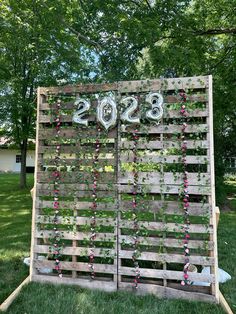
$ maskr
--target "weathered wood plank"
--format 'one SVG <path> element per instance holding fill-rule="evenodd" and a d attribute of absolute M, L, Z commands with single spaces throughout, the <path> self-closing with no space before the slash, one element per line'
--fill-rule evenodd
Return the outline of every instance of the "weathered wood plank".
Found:
<path fill-rule="evenodd" d="M 92 196 L 93 184 L 61 184 L 57 186 L 58 190 L 60 190 L 60 195 L 62 191 L 66 193 L 73 193 L 79 191 L 90 191 L 91 196 Z M 37 186 L 39 193 L 42 191 L 49 190 L 54 191 L 55 189 L 55 185 L 53 184 L 42 183 L 38 183 Z M 115 191 L 116 189 L 116 185 L 113 185 L 109 186 L 106 184 L 99 184 L 97 187 L 97 191 Z"/>
<path fill-rule="evenodd" d="M 102 83 L 100 84 L 84 84 L 70 85 L 54 87 L 40 87 L 40 94 L 46 95 L 51 94 L 59 95 L 68 94 L 74 95 L 76 93 L 94 93 L 99 92 L 114 91 L 118 89 L 118 83 Z"/>
<path fill-rule="evenodd" d="M 158 269 L 154 269 L 140 268 L 140 275 L 143 279 L 143 277 L 154 278 L 158 278 L 172 280 L 183 280 L 183 272 L 181 271 L 162 270 Z M 213 275 L 207 274 L 197 273 L 193 273 L 189 272 L 188 274 L 189 276 L 189 280 L 192 281 L 198 281 L 210 283 L 214 283 L 215 279 Z M 119 269 L 120 274 L 122 275 L 131 276 L 135 276 L 135 268 L 121 266 Z"/>
<path fill-rule="evenodd" d="M 87 145 L 83 145 L 77 142 L 76 145 L 70 144 L 61 144 L 60 147 L 60 155 L 65 154 L 69 155 L 68 157 L 72 154 L 84 153 L 88 153 L 88 149 L 90 151 L 92 150 L 90 149 L 95 147 L 95 143 L 89 142 L 85 144 Z M 44 145 L 39 147 L 39 153 L 50 154 L 54 155 L 55 154 L 57 145 Z M 104 154 L 107 153 L 113 153 L 114 151 L 114 143 L 103 143 L 101 147 L 100 148 L 100 153 Z"/>
<path fill-rule="evenodd" d="M 80 171 L 67 172 L 61 171 L 60 174 L 60 181 L 64 183 L 76 183 L 93 182 L 93 174 Z M 38 183 L 48 183 L 50 180 L 55 179 L 54 172 L 52 171 L 42 171 L 38 172 Z M 104 183 L 113 182 L 115 179 L 115 173 L 113 172 L 101 172 L 97 179 L 98 184 L 99 183 Z"/>
<path fill-rule="evenodd" d="M 91 190 L 83 190 L 85 191 L 79 190 L 75 191 L 67 190 L 60 190 L 60 197 L 66 197 L 71 196 L 79 198 L 88 198 L 92 200 L 93 199 L 92 195 Z M 96 193 L 98 198 L 112 198 L 116 197 L 116 191 L 109 191 L 109 193 L 106 191 L 97 191 L 97 193 Z M 37 197 L 52 196 L 54 196 L 54 191 L 53 189 L 49 190 L 43 189 L 37 189 L 36 193 Z"/>
<path fill-rule="evenodd" d="M 91 234 L 91 232 L 82 232 L 64 231 L 59 231 L 59 234 L 66 240 L 76 240 L 80 241 L 85 240 L 90 240 Z M 115 237 L 114 233 L 101 233 L 97 232 L 94 241 L 114 242 L 115 241 Z M 51 231 L 47 230 L 36 230 L 35 236 L 40 239 L 50 239 L 54 235 L 54 231 L 52 229 Z"/>
<path fill-rule="evenodd" d="M 140 212 L 144 211 L 156 213 L 160 212 L 169 215 L 183 215 L 183 211 L 182 204 L 174 201 L 159 201 L 147 200 L 149 201 L 140 200 L 136 210 Z M 199 203 L 189 202 L 189 210 L 190 216 L 209 216 L 211 213 L 211 209 L 209 204 L 205 204 Z M 60 208 L 82 210 L 86 209 L 90 209 L 93 203 L 91 202 L 86 202 L 80 201 L 76 202 L 64 201 L 60 201 Z M 103 202 L 99 201 L 97 205 L 97 211 L 116 211 L 117 207 L 116 203 L 110 202 Z M 53 208 L 53 201 L 39 200 L 37 197 L 37 202 L 36 204 L 37 208 L 41 209 L 46 208 Z M 131 206 L 132 201 L 124 201 L 120 201 L 119 210 L 123 212 L 128 211 L 132 211 Z"/>
<path fill-rule="evenodd" d="M 126 81 L 118 82 L 118 92 L 121 93 L 132 93 L 136 92 L 136 93 L 148 91 L 149 92 L 154 92 L 162 90 L 173 90 L 180 89 L 178 90 L 187 89 L 203 89 L 207 87 L 208 83 L 208 77 L 206 76 L 200 76 L 198 77 L 170 78 L 164 79 L 148 80 L 130 81 Z"/>
<path fill-rule="evenodd" d="M 201 93 L 203 94 L 196 94 L 188 95 L 187 97 L 187 101 L 192 103 L 197 102 L 205 102 L 209 99 L 208 98 L 207 94 Z M 174 104 L 179 103 L 181 102 L 181 98 L 180 96 L 172 95 L 164 95 L 164 104 Z M 56 103 L 50 104 L 45 102 L 40 105 L 40 111 L 44 111 L 53 110 L 57 109 L 57 105 Z M 62 102 L 61 105 L 61 109 L 64 110 L 71 110 L 76 109 L 76 106 L 74 105 L 75 101 L 75 99 L 72 101 L 66 102 Z M 95 107 L 94 108 L 97 106 L 97 102 L 96 100 L 91 102 L 91 107 Z M 193 111 L 190 111 L 190 112 L 192 116 Z"/>
<path fill-rule="evenodd" d="M 59 201 L 59 207 L 62 209 L 68 209 L 75 210 L 73 209 L 80 210 L 91 210 L 92 206 L 93 206 L 93 202 L 84 202 L 80 201 L 76 202 L 64 201 Z M 99 203 L 97 203 L 97 211 L 116 211 L 117 209 L 117 207 L 115 203 L 109 202 L 103 202 L 99 201 Z M 38 200 L 36 205 L 38 209 L 49 208 L 53 208 L 54 201 Z"/>
<path fill-rule="evenodd" d="M 144 128 L 146 129 L 141 129 L 137 132 L 140 134 L 159 134 L 163 133 L 164 134 L 181 133 L 182 131 L 182 125 L 169 124 L 167 125 L 160 124 L 156 126 L 148 126 Z M 185 129 L 185 133 L 207 133 L 208 131 L 208 125 L 206 124 L 188 124 Z M 122 132 L 125 133 L 132 133 L 133 128 L 135 127 L 131 126 L 122 125 Z"/>
<path fill-rule="evenodd" d="M 60 130 L 59 137 L 61 139 L 78 138 L 83 139 L 97 137 L 97 131 L 93 129 L 87 129 L 83 127 L 84 128 L 77 129 L 70 127 L 72 128 L 65 128 Z M 55 139 L 57 135 L 57 132 L 55 128 L 49 128 L 47 129 L 41 129 L 39 130 L 39 134 L 38 136 L 40 140 L 45 139 L 49 140 L 51 139 Z M 104 137 L 107 138 L 114 138 L 116 135 L 116 129 L 112 129 L 106 133 L 104 133 Z"/>
<path fill-rule="evenodd" d="M 91 219 L 90 217 L 83 217 L 65 216 L 67 217 L 58 216 L 57 218 L 57 222 L 58 224 L 69 225 L 74 225 L 72 224 L 81 225 L 89 225 L 90 227 Z M 54 217 L 52 216 L 41 215 L 37 215 L 36 219 L 36 223 L 45 224 L 53 224 L 54 222 Z M 100 225 L 101 226 L 115 226 L 115 222 L 113 218 L 96 218 L 96 224 Z"/>
<path fill-rule="evenodd" d="M 80 158 L 60 158 L 57 163 L 59 167 L 60 165 L 61 167 L 66 166 L 73 166 L 77 167 L 82 166 L 91 166 L 94 164 L 94 160 L 91 158 L 84 159 Z M 115 159 L 107 158 L 100 158 L 102 159 L 98 159 L 98 161 L 97 165 L 102 168 L 102 167 L 107 166 L 114 166 L 115 164 Z M 42 158 L 38 159 L 38 164 L 44 166 L 54 166 L 56 163 L 54 158 L 47 158 L 47 156 L 44 157 L 46 158 Z"/>
<path fill-rule="evenodd" d="M 70 278 L 65 276 L 61 278 L 57 276 L 41 275 L 33 275 L 32 278 L 33 281 L 38 282 L 45 283 L 58 284 L 77 285 L 83 288 L 92 289 L 96 289 L 105 291 L 109 292 L 116 291 L 117 289 L 117 283 L 113 281 L 97 280 L 98 278 L 94 279 L 96 280 L 91 281 L 91 279 L 77 278 Z"/>
<path fill-rule="evenodd" d="M 78 271 L 82 271 L 89 272 L 89 265 L 88 263 L 78 262 L 67 262 L 61 261 L 60 264 L 61 269 L 63 270 Z M 107 264 L 102 264 L 94 263 L 94 268 L 96 273 L 104 273 L 115 274 L 117 271 L 116 267 L 113 263 L 113 265 Z M 55 267 L 55 263 L 54 261 L 46 260 L 36 260 L 38 259 L 34 260 L 35 266 L 35 267 L 42 268 L 46 267 L 47 268 L 53 268 Z"/>
<path fill-rule="evenodd" d="M 172 254 L 162 253 L 145 252 L 141 252 L 140 256 L 136 258 L 139 260 L 150 261 L 156 261 L 164 263 L 164 262 L 171 263 L 177 263 L 184 264 L 185 258 L 183 255 Z M 214 264 L 214 257 L 190 255 L 189 259 L 191 264 L 206 266 L 209 266 Z M 129 250 L 120 250 L 119 253 L 119 257 L 123 259 L 132 259 L 133 254 L 133 250 L 127 251 Z"/>
<path fill-rule="evenodd" d="M 163 231 L 170 232 L 183 232 L 184 228 L 184 224 L 176 223 L 153 222 L 148 221 L 138 221 L 139 228 L 140 230 L 144 229 L 149 230 Z M 189 233 L 198 233 L 202 234 L 205 233 L 210 234 L 214 231 L 213 230 L 212 226 L 208 226 L 201 224 L 191 224 L 189 227 Z M 133 221 L 126 220 L 122 220 L 119 222 L 120 228 L 133 229 L 133 225 L 134 225 Z"/>
<path fill-rule="evenodd" d="M 184 243 L 183 239 L 167 238 L 150 237 L 148 236 L 144 237 L 138 236 L 138 240 L 141 245 L 150 246 L 161 246 L 169 248 L 183 248 Z M 195 249 L 203 249 L 212 250 L 214 246 L 213 242 L 211 241 L 191 240 L 189 240 L 188 247 L 188 248 Z M 120 235 L 120 243 L 127 244 L 133 244 L 134 242 L 134 237 L 131 235 Z"/>
<path fill-rule="evenodd" d="M 207 117 L 208 115 L 208 111 L 206 110 L 194 109 L 196 110 L 191 110 L 187 111 L 186 116 L 187 117 L 191 118 L 194 117 Z M 182 118 L 182 116 L 180 112 L 180 110 L 171 110 L 165 109 L 163 116 L 164 120 L 166 118 Z M 54 118 L 53 116 L 44 114 L 40 114 L 39 117 L 39 123 L 44 124 L 53 123 L 55 119 Z M 65 123 L 74 123 L 73 120 L 73 114 L 69 114 L 65 115 L 65 114 L 60 116 L 60 122 Z M 88 112 L 88 121 L 96 121 L 96 117 L 94 113 L 92 113 Z"/>
<path fill-rule="evenodd" d="M 148 237 L 150 236 L 143 237 L 139 236 L 138 239 L 141 245 L 150 246 L 163 246 L 169 248 L 183 248 L 184 242 L 183 244 L 183 239 L 179 240 L 174 238 L 164 238 L 166 239 L 155 237 Z M 86 232 L 59 231 L 61 236 L 66 240 L 89 240 L 92 233 Z M 189 240 L 188 247 L 192 249 L 203 249 L 212 250 L 214 246 L 213 241 Z M 100 241 L 111 242 L 116 241 L 114 233 L 96 233 L 96 237 L 93 241 Z M 36 238 L 43 239 L 48 239 L 52 237 L 54 233 L 53 231 L 43 230 L 37 230 L 35 234 Z M 133 244 L 134 240 L 132 235 L 119 235 L 119 244 Z"/>
<path fill-rule="evenodd" d="M 162 175 L 161 173 L 153 172 L 140 172 L 139 174 L 137 183 L 140 184 L 182 184 L 183 182 L 183 174 L 181 173 L 177 173 L 167 172 Z M 191 185 L 206 185 L 210 183 L 210 175 L 207 173 L 188 173 L 188 179 L 190 183 L 191 181 Z M 134 181 L 134 177 L 132 173 L 131 172 L 127 172 L 123 173 L 123 172 L 118 175 L 118 183 L 123 184 L 132 184 Z"/>
<path fill-rule="evenodd" d="M 149 186 L 147 185 L 139 185 L 137 188 L 137 193 L 145 193 L 158 194 L 162 193 L 167 194 L 177 194 L 181 193 L 183 189 L 182 186 L 174 185 L 165 185 L 161 186 L 152 184 L 154 185 Z M 188 186 L 188 194 L 199 195 L 210 195 L 211 191 L 210 186 Z M 132 194 L 134 188 L 130 185 L 118 185 L 118 189 L 120 193 L 125 193 Z"/>
<path fill-rule="evenodd" d="M 217 303 L 216 299 L 214 296 L 202 293 L 183 291 L 178 289 L 174 289 L 169 287 L 165 287 L 157 285 L 151 284 L 145 284 L 139 283 L 139 290 L 138 288 L 137 294 L 153 294 L 158 297 L 163 298 L 174 298 L 186 300 L 187 299 L 193 301 L 193 300 L 197 301 L 201 301 L 213 303 Z M 133 291 L 133 287 L 132 283 L 122 282 L 118 285 L 121 290 L 126 290 Z"/>
<path fill-rule="evenodd" d="M 62 255 L 77 256 L 88 256 L 91 249 L 92 248 L 78 247 L 64 247 L 61 252 Z M 94 256 L 101 257 L 108 257 L 110 258 L 115 257 L 115 250 L 107 248 L 102 248 L 104 249 L 98 248 L 93 248 Z M 35 252 L 37 253 L 46 254 L 50 253 L 50 246 L 44 245 L 35 245 Z"/>
<path fill-rule="evenodd" d="M 183 211 L 182 204 L 176 201 L 175 201 L 147 200 L 149 201 L 140 200 L 138 205 L 137 208 L 138 211 L 150 211 L 154 213 L 156 213 L 160 212 L 166 214 L 172 214 L 179 215 L 177 214 L 183 215 Z M 209 204 L 205 203 L 205 204 L 193 202 L 189 202 L 189 210 L 190 216 L 209 216 L 211 213 L 211 208 Z M 120 202 L 120 210 L 125 212 L 126 211 L 130 211 L 131 209 L 131 201 L 126 201 L 124 200 Z"/>
<path fill-rule="evenodd" d="M 137 149 L 144 149 L 149 150 L 162 149 L 175 148 L 180 149 L 183 142 L 179 141 L 171 141 L 165 140 L 161 141 L 155 140 L 157 141 L 142 141 L 142 138 L 138 141 L 137 145 Z M 188 140 L 187 139 L 186 144 L 187 149 L 192 149 L 201 148 L 205 149 L 209 148 L 209 144 L 207 141 L 203 140 Z M 122 138 L 121 147 L 121 149 L 129 149 L 133 148 L 134 144 L 134 142 L 129 140 L 126 138 Z"/>
<path fill-rule="evenodd" d="M 166 163 L 170 164 L 179 163 L 183 163 L 183 159 L 182 156 L 178 155 L 173 155 L 159 156 L 155 154 L 152 154 L 148 153 L 150 154 L 146 154 L 143 156 L 137 156 L 137 163 L 150 163 L 148 162 L 157 163 Z M 187 155 L 185 158 L 187 164 L 207 164 L 208 162 L 208 157 L 205 155 L 201 155 L 195 156 Z M 130 154 L 121 154 L 119 158 L 121 162 L 125 162 L 123 163 L 129 162 L 133 162 L 134 158 L 134 156 L 132 152 L 128 153 Z"/>

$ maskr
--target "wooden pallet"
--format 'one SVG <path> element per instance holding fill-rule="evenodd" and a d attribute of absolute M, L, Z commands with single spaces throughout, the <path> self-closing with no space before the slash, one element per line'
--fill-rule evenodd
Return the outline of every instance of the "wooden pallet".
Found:
<path fill-rule="evenodd" d="M 98 160 L 100 174 L 98 180 L 97 195 L 98 199 L 96 219 L 96 238 L 93 243 L 95 259 L 94 265 L 95 279 L 91 280 L 88 265 L 89 246 L 92 196 L 92 177 L 89 171 L 93 165 L 94 156 L 90 151 L 94 149 L 97 136 L 95 110 L 97 103 L 94 95 L 101 97 L 112 94 L 118 104 L 122 96 L 131 95 L 139 98 L 141 112 L 145 95 L 150 92 L 162 92 L 164 99 L 164 113 L 160 124 L 156 125 L 146 121 L 138 130 L 139 139 L 137 147 L 139 171 L 137 193 L 138 203 L 137 210 L 140 254 L 137 258 L 141 275 L 137 293 L 152 293 L 164 297 L 186 298 L 214 302 L 219 302 L 219 288 L 216 270 L 218 266 L 217 251 L 214 178 L 214 162 L 212 104 L 212 76 L 201 77 L 143 81 L 120 82 L 111 84 L 79 85 L 38 89 L 36 164 L 32 238 L 32 250 L 31 279 L 40 282 L 66 283 L 112 291 L 119 289 L 132 290 L 135 276 L 135 269 L 132 261 L 134 252 L 134 228 L 132 204 L 133 170 L 133 154 L 134 142 L 131 137 L 135 127 L 124 125 L 121 120 L 108 133 L 101 131 L 101 145 Z M 183 251 L 183 211 L 178 200 L 184 174 L 180 171 L 182 162 L 180 137 L 182 131 L 180 110 L 181 100 L 179 93 L 183 89 L 188 97 L 186 105 L 188 125 L 185 130 L 188 150 L 187 158 L 190 185 L 188 189 L 190 197 L 190 263 L 197 266 L 199 273 L 189 273 L 189 281 L 207 282 L 210 287 L 192 286 L 182 286 L 184 258 Z M 55 158 L 55 150 L 59 140 L 61 146 L 60 165 L 57 169 L 60 173 L 59 195 L 60 205 L 58 221 L 61 237 L 64 243 L 60 265 L 63 277 L 59 278 L 56 273 L 42 274 L 39 270 L 46 267 L 53 269 L 55 264 L 50 248 L 53 236 L 53 205 Z M 72 116 L 75 109 L 74 100 L 77 95 L 88 98 L 93 96 L 91 113 L 89 117 L 89 127 L 81 127 L 72 122 Z M 61 98 L 61 130 L 57 138 L 54 120 L 57 98 Z M 200 274 L 201 266 L 211 266 L 211 275 Z M 38 260 L 39 255 L 48 257 L 44 260 Z"/>

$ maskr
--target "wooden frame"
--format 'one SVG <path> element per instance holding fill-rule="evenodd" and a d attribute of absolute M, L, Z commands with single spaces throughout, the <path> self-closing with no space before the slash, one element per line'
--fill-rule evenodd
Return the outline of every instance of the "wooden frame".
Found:
<path fill-rule="evenodd" d="M 138 183 L 139 205 L 139 220 L 141 253 L 139 258 L 141 277 L 137 292 L 142 293 L 149 292 L 164 297 L 186 298 L 219 303 L 219 288 L 217 276 L 217 252 L 214 174 L 212 99 L 212 76 L 201 77 L 122 82 L 107 84 L 81 85 L 46 88 L 39 88 L 38 93 L 35 184 L 32 232 L 31 265 L 31 279 L 36 281 L 75 284 L 85 287 L 114 291 L 118 289 L 132 290 L 135 275 L 132 263 L 132 218 L 130 197 L 132 190 L 132 153 L 133 143 L 130 139 L 133 127 L 128 127 L 119 122 L 117 126 L 104 135 L 99 162 L 102 169 L 98 185 L 98 210 L 102 217 L 96 217 L 96 221 L 99 226 L 94 250 L 96 259 L 95 267 L 96 279 L 90 280 L 86 257 L 88 253 L 84 240 L 89 238 L 89 233 L 86 229 L 90 222 L 91 182 L 85 169 L 92 166 L 92 158 L 85 147 L 93 147 L 96 135 L 94 115 L 89 116 L 89 129 L 76 127 L 71 123 L 75 96 L 88 97 L 95 94 L 112 94 L 118 104 L 122 96 L 134 95 L 142 100 L 148 92 L 163 92 L 165 105 L 163 118 L 159 126 L 147 122 L 147 126 L 139 129 L 138 159 L 141 169 Z M 38 269 L 55 267 L 53 260 L 38 260 L 38 254 L 50 257 L 49 245 L 51 231 L 44 226 L 52 228 L 53 216 L 45 211 L 52 209 L 53 186 L 50 169 L 53 165 L 55 145 L 55 134 L 53 118 L 56 102 L 49 104 L 48 95 L 61 98 L 63 112 L 61 116 L 62 127 L 60 135 L 61 145 L 61 165 L 65 168 L 72 167 L 75 171 L 61 172 L 60 208 L 72 214 L 65 217 L 59 217 L 59 224 L 71 226 L 76 230 L 62 231 L 65 244 L 62 253 L 63 257 L 61 263 L 63 277 L 59 278 L 54 274 L 41 274 Z M 182 211 L 178 204 L 181 182 L 181 172 L 170 170 L 181 162 L 180 145 L 179 137 L 181 130 L 179 109 L 181 104 L 179 92 L 184 90 L 188 98 L 187 107 L 189 124 L 186 129 L 189 153 L 187 157 L 191 183 L 189 187 L 191 215 L 192 222 L 190 228 L 191 239 L 188 244 L 191 251 L 190 262 L 198 267 L 198 273 L 189 273 L 189 281 L 194 282 L 205 282 L 211 286 L 181 286 L 180 282 L 183 277 L 181 266 L 184 262 L 181 236 L 183 232 Z M 211 266 L 211 274 L 206 276 L 200 273 L 201 266 Z M 92 108 L 96 108 L 96 100 L 92 100 Z M 106 171 L 106 166 L 114 171 Z M 110 217 L 102 218 L 104 213 Z M 65 143 L 69 138 L 71 144 Z M 148 162 L 151 168 L 145 167 Z"/>

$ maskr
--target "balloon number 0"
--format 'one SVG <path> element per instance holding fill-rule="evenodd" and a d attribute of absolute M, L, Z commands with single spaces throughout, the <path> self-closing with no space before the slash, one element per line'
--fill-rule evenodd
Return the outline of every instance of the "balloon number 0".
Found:
<path fill-rule="evenodd" d="M 117 105 L 115 101 L 110 97 L 106 97 L 99 101 L 98 100 L 97 113 L 97 119 L 100 124 L 107 130 L 110 128 L 115 126 L 117 121 Z M 146 102 L 151 105 L 151 109 L 146 112 L 146 118 L 154 121 L 159 122 L 163 115 L 163 96 L 159 93 L 151 93 L 146 96 Z M 138 107 L 138 102 L 136 98 L 131 96 L 122 98 L 120 103 L 125 106 L 124 112 L 122 112 L 120 117 L 123 122 L 138 124 L 140 123 L 140 118 L 134 115 Z M 74 104 L 79 106 L 73 115 L 72 121 L 76 123 L 88 126 L 88 119 L 85 119 L 84 116 L 91 106 L 89 101 L 81 98 L 77 98 Z"/>

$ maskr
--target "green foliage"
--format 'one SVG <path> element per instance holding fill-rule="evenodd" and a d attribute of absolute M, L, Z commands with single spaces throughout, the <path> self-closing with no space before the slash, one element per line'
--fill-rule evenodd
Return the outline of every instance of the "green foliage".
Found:
<path fill-rule="evenodd" d="M 23 258 L 29 256 L 31 221 L 31 214 L 32 200 L 30 194 L 30 189 L 19 190 L 17 183 L 19 175 L 11 174 L 0 174 L 0 183 L 1 187 L 0 198 L 0 303 L 2 303 L 8 296 L 28 275 L 28 267 L 23 264 Z M 33 175 L 28 175 L 27 181 L 30 186 L 33 186 Z"/>

